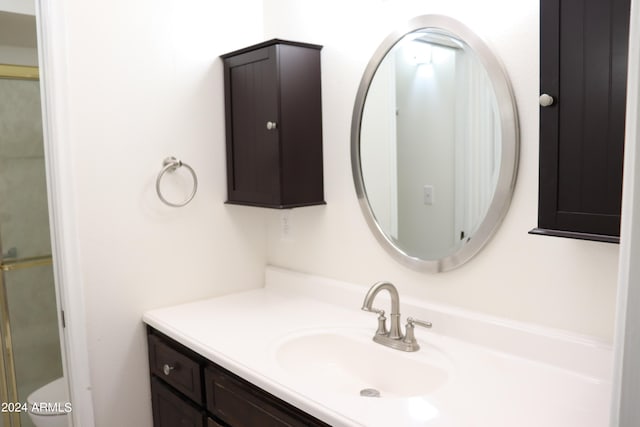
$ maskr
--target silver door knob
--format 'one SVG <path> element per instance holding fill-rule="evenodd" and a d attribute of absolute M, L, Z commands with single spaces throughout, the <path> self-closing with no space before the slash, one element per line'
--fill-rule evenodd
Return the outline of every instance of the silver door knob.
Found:
<path fill-rule="evenodd" d="M 163 368 L 163 372 L 166 376 L 170 375 L 171 371 L 174 370 L 174 367 L 168 364 L 164 364 Z"/>
<path fill-rule="evenodd" d="M 277 129 L 277 123 L 272 121 L 268 121 L 266 124 L 267 131 L 268 130 L 273 130 Z"/>
<path fill-rule="evenodd" d="M 553 96 L 546 94 L 542 94 L 539 98 L 539 102 L 540 106 L 544 107 L 548 107 L 553 105 L 555 102 L 555 100 Z"/>

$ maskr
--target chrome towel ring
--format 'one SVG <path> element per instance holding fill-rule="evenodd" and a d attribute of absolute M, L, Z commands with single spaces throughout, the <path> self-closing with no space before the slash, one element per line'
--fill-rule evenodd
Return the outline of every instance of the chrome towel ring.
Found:
<path fill-rule="evenodd" d="M 156 180 L 156 192 L 161 201 L 167 205 L 173 207 L 182 207 L 188 204 L 194 197 L 197 190 L 198 182 L 196 174 L 192 167 L 185 163 L 171 156 L 164 159 L 162 169 L 159 173 Z M 167 172 L 171 173 L 180 167 L 184 167 L 191 173 L 193 180 L 193 188 L 190 194 L 183 202 L 175 203 L 168 201 L 163 195 L 160 188 L 160 181 Z"/>

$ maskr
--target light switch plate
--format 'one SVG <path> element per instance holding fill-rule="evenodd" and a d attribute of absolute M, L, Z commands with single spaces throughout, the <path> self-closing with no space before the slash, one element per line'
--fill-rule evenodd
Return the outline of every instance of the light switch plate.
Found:
<path fill-rule="evenodd" d="M 433 205 L 434 201 L 434 190 L 433 185 L 424 185 L 423 190 L 424 204 L 427 205 Z"/>

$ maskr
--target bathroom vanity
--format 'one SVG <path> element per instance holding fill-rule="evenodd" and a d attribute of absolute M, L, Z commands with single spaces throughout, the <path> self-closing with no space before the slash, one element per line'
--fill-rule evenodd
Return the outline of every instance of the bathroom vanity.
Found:
<path fill-rule="evenodd" d="M 255 386 L 216 364 L 206 359 L 156 330 L 148 327 L 149 360 L 151 375 L 151 388 L 154 412 L 153 417 L 155 426 L 249 426 L 254 425 L 323 426 L 327 425 Z"/>
<path fill-rule="evenodd" d="M 369 288 L 268 266 L 263 288 L 146 312 L 143 318 L 148 327 L 151 381 L 155 426 L 299 425 L 368 426 L 511 427 L 515 425 L 523 427 L 600 427 L 607 424 L 611 389 L 612 347 L 586 337 L 441 306 L 429 305 L 402 295 L 402 285 L 398 283 L 402 321 L 408 316 L 431 320 L 434 328 L 414 330 L 421 350 L 408 353 L 380 345 L 372 340 L 377 325 L 376 316 L 359 309 Z M 388 311 L 390 303 L 381 292 L 374 303 L 376 307 Z"/>

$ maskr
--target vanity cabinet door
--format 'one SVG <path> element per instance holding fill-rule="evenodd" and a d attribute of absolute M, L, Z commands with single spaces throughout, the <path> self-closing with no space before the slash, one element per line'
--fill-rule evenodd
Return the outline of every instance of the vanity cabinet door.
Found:
<path fill-rule="evenodd" d="M 194 406 L 186 400 L 182 399 L 156 378 L 152 376 L 151 381 L 151 387 L 154 427 L 205 427 L 205 412 Z"/>
<path fill-rule="evenodd" d="M 595 0 L 573 1 L 541 0 L 540 19 L 540 84 L 541 94 L 550 95 L 540 99 L 540 162 L 538 228 L 531 233 L 612 242 L 619 242 L 625 115 L 628 36 L 629 32 L 630 0 Z"/>
<path fill-rule="evenodd" d="M 233 427 L 250 427 L 254 426 L 269 427 L 308 427 L 319 426 L 328 427 L 328 425 L 279 399 L 242 379 L 215 365 L 210 365 L 205 370 L 205 384 L 207 400 L 207 410 Z"/>
<path fill-rule="evenodd" d="M 277 208 L 286 208 L 318 204 L 324 204 L 323 185 L 321 93 L 320 70 L 320 46 L 279 40 L 274 40 L 222 55 L 224 65 L 228 203 Z"/>
<path fill-rule="evenodd" d="M 244 201 L 259 204 L 275 204 L 279 203 L 280 174 L 279 141 L 277 124 L 281 123 L 278 110 L 276 46 L 270 46 L 228 58 L 225 63 L 225 73 L 228 83 L 225 89 L 227 116 L 227 131 L 231 138 L 227 146 L 229 202 L 239 202 Z M 267 127 L 267 123 L 275 123 L 275 127 Z"/>

